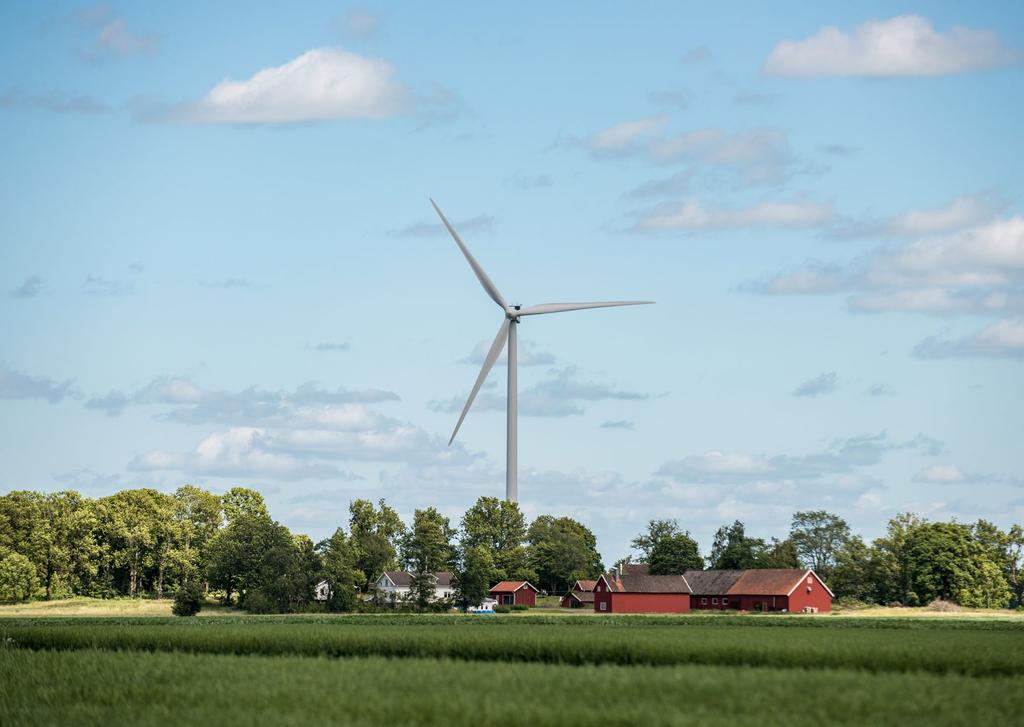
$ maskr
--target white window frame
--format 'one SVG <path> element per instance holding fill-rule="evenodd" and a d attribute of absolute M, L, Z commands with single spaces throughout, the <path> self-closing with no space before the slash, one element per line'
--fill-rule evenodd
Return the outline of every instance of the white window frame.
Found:
<path fill-rule="evenodd" d="M 707 597 L 702 597 L 701 600 L 701 605 L 707 605 L 708 601 Z"/>
<path fill-rule="evenodd" d="M 602 600 L 599 604 L 599 610 L 603 611 L 607 611 L 607 602 Z"/>

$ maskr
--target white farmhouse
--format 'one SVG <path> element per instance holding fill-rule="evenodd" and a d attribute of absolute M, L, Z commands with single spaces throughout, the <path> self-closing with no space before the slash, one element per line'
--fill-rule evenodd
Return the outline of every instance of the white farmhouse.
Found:
<path fill-rule="evenodd" d="M 414 574 L 408 571 L 385 571 L 377 580 L 375 584 L 377 591 L 388 600 L 400 600 L 409 596 L 412 580 Z M 432 600 L 439 600 L 454 597 L 454 586 L 452 582 L 452 576 L 450 572 L 443 571 L 430 574 L 434 580 L 434 595 Z"/>
<path fill-rule="evenodd" d="M 320 580 L 314 588 L 314 599 L 318 601 L 328 601 L 331 595 L 331 589 L 327 580 Z"/>

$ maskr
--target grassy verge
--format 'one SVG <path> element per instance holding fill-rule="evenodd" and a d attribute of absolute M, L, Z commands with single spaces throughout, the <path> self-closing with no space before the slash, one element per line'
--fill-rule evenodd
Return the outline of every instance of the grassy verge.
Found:
<path fill-rule="evenodd" d="M 876 675 L 849 671 L 817 672 L 763 668 L 566 666 L 535 664 L 480 664 L 414 659 L 396 661 L 377 658 L 346 660 L 100 652 L 55 653 L 0 649 L 0 723 L 7 725 L 69 724 L 80 725 L 255 724 L 446 725 L 457 724 L 564 725 L 569 713 L 573 723 L 612 725 L 806 725 L 1007 724 L 1024 710 L 1024 680 L 984 679 L 923 674 Z"/>
<path fill-rule="evenodd" d="M 159 600 L 138 598 L 97 599 L 93 598 L 77 597 L 48 601 L 36 601 L 27 603 L 0 605 L 0 617 L 17 618 L 92 616 L 102 617 L 171 617 L 172 598 Z M 221 615 L 240 612 L 236 609 L 231 609 L 209 601 L 200 614 L 204 616 Z"/>
<path fill-rule="evenodd" d="M 842 627 L 801 626 L 798 619 L 790 619 L 791 627 L 780 627 L 750 619 L 742 624 L 716 619 L 682 621 L 686 627 L 658 620 L 613 620 L 517 619 L 379 616 L 346 618 L 246 618 L 99 620 L 8 620 L 0 624 L 0 637 L 13 646 L 34 649 L 74 650 L 95 649 L 277 656 L 285 655 L 351 657 L 445 658 L 481 662 L 514 661 L 579 665 L 596 664 L 667 666 L 693 664 L 811 669 L 853 669 L 874 672 L 925 672 L 982 676 L 1024 675 L 1024 629 L 998 622 L 955 628 L 881 628 L 868 619 L 864 629 L 847 620 Z"/>

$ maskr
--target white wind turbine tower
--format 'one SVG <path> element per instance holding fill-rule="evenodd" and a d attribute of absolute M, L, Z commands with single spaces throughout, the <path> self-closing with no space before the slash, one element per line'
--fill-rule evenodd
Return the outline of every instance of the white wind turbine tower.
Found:
<path fill-rule="evenodd" d="M 431 203 L 473 270 L 482 286 L 491 299 L 500 306 L 504 314 L 504 319 L 490 348 L 449 441 L 450 446 L 458 432 L 480 388 L 503 349 L 507 339 L 508 351 L 506 473 L 506 501 L 517 502 L 517 329 L 521 316 L 526 316 L 605 307 L 651 304 L 655 301 L 627 301 L 543 304 L 526 307 L 508 304 L 505 299 L 465 245 L 456 231 L 432 198 Z"/>

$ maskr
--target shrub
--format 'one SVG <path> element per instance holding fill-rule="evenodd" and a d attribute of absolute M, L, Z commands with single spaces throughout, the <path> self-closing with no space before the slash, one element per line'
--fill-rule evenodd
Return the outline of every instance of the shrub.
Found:
<path fill-rule="evenodd" d="M 260 589 L 246 593 L 240 604 L 243 609 L 252 614 L 274 614 L 280 612 L 275 601 Z"/>
<path fill-rule="evenodd" d="M 954 613 L 961 611 L 960 606 L 953 602 L 940 599 L 935 599 L 927 605 L 926 609 L 930 611 Z"/>
<path fill-rule="evenodd" d="M 499 605 L 495 605 L 493 609 L 495 613 L 509 613 L 511 610 L 510 606 L 502 604 L 497 604 Z"/>
<path fill-rule="evenodd" d="M 193 583 L 180 586 L 176 593 L 172 609 L 172 613 L 177 616 L 194 616 L 201 610 L 204 600 L 204 594 L 202 586 L 197 583 Z"/>
<path fill-rule="evenodd" d="M 35 567 L 29 559 L 18 553 L 10 552 L 0 560 L 0 602 L 19 602 L 28 600 L 34 595 L 38 588 L 38 580 Z"/>
<path fill-rule="evenodd" d="M 525 611 L 529 609 L 529 606 L 524 604 L 514 604 L 510 607 L 512 611 Z"/>

